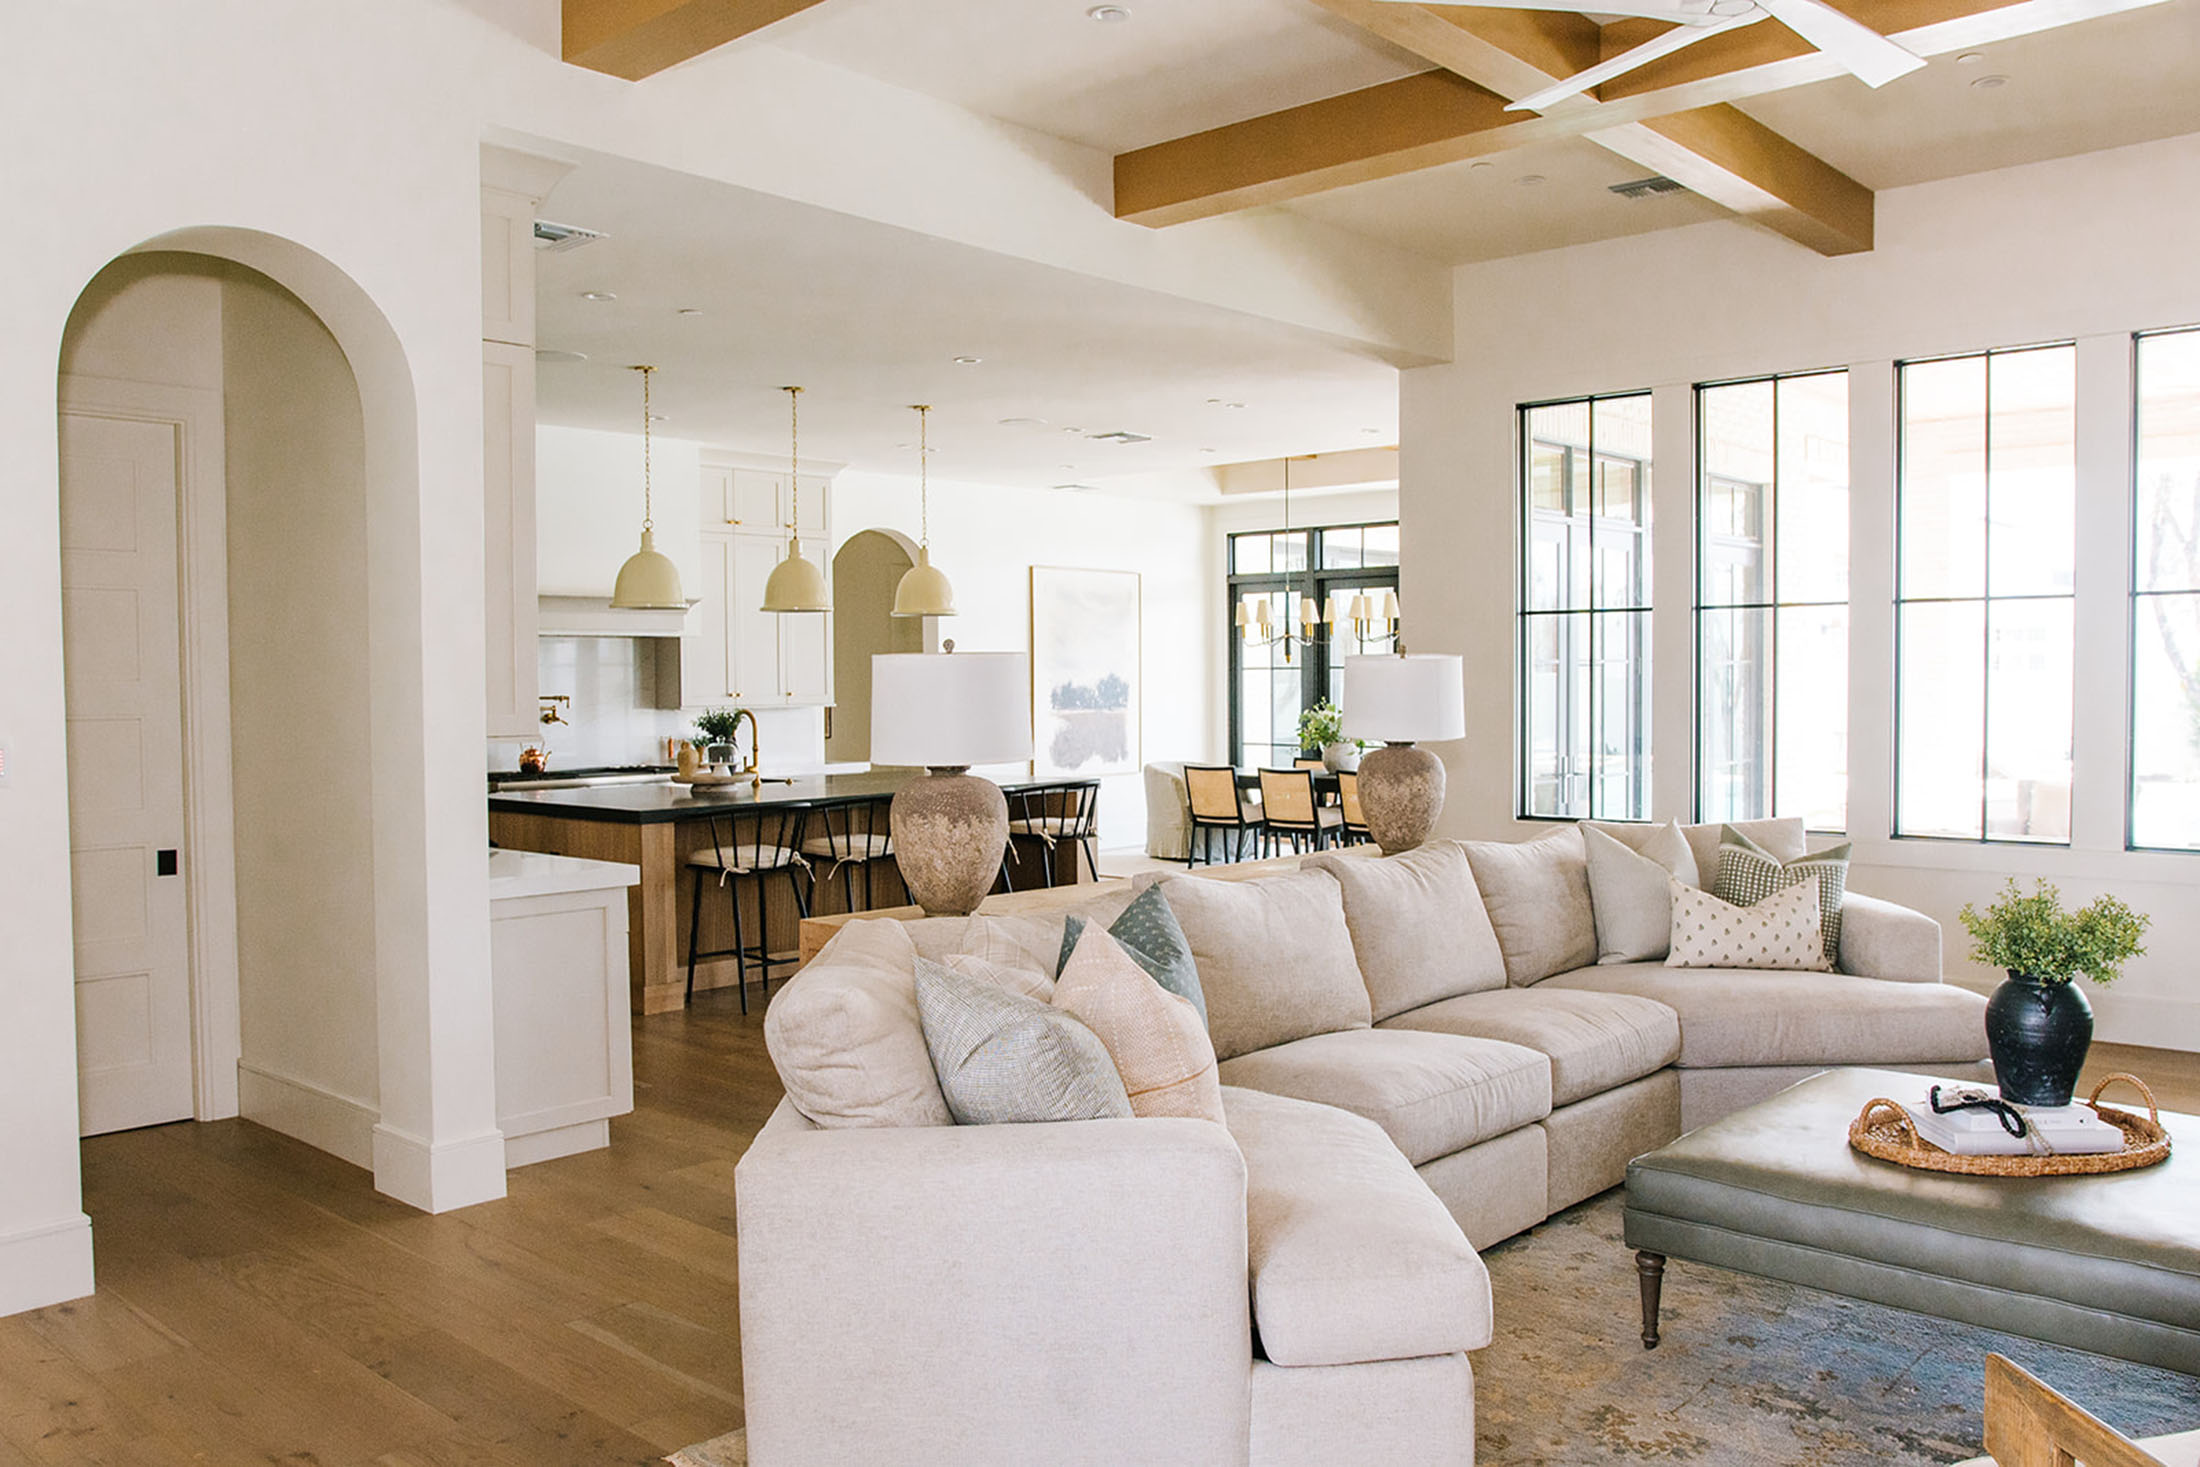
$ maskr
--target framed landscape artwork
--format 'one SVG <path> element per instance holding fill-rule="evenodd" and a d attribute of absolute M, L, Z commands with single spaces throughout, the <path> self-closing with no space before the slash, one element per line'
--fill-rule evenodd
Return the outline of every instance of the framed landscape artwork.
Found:
<path fill-rule="evenodd" d="M 1031 632 L 1035 771 L 1042 775 L 1094 776 L 1135 772 L 1140 766 L 1141 581 L 1137 572 L 1031 567 Z"/>

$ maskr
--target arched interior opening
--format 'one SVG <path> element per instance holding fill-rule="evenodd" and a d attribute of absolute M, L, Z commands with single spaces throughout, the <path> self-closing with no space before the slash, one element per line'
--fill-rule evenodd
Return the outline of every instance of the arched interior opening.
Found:
<path fill-rule="evenodd" d="M 871 705 L 871 657 L 878 653 L 924 651 L 923 619 L 891 616 L 896 587 L 913 563 L 912 547 L 897 532 L 868 528 L 850 537 L 833 557 L 835 705 L 826 742 L 826 759 L 831 762 L 866 762 L 870 759 Z"/>

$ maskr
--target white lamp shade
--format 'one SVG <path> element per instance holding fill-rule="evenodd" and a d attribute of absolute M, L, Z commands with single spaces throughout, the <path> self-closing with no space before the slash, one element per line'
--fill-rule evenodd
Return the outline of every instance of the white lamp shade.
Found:
<path fill-rule="evenodd" d="M 1465 735 L 1463 659 L 1456 655 L 1418 654 L 1403 656 L 1357 656 L 1344 659 L 1342 695 L 1343 731 L 1346 737 L 1391 742 L 1428 742 L 1459 738 Z"/>
<path fill-rule="evenodd" d="M 932 654 L 875 654 L 872 659 L 872 762 L 879 765 L 945 767 L 1024 762 L 1032 756 L 1029 662 L 1023 653 L 957 652 Z"/>

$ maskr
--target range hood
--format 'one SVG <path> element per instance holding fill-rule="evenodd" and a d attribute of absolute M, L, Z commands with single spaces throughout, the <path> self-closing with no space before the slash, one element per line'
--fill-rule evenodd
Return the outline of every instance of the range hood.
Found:
<path fill-rule="evenodd" d="M 545 636 L 632 638 L 680 638 L 684 629 L 686 611 L 619 609 L 611 607 L 608 597 L 543 595 L 538 598 L 538 634 Z"/>

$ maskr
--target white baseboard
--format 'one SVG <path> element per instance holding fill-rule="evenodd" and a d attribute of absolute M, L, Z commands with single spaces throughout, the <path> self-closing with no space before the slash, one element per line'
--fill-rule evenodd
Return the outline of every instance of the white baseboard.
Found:
<path fill-rule="evenodd" d="M 85 1297 L 94 1291 L 92 1232 L 89 1218 L 81 1212 L 60 1222 L 0 1237 L 0 1317 Z"/>
<path fill-rule="evenodd" d="M 2127 994 L 2096 988 L 2089 994 L 2095 1010 L 2095 1037 L 2101 1041 L 2162 1049 L 2200 1051 L 2200 1002 Z"/>
<path fill-rule="evenodd" d="M 380 1115 L 374 1107 L 306 1082 L 241 1060 L 237 1067 L 240 1116 L 318 1148 L 365 1170 L 374 1167 L 374 1131 Z"/>
<path fill-rule="evenodd" d="M 374 1179 L 376 1190 L 429 1213 L 439 1213 L 505 1197 L 506 1139 L 499 1130 L 437 1144 L 381 1123 L 373 1128 L 372 1141 Z"/>
<path fill-rule="evenodd" d="M 607 1147 L 610 1140 L 607 1119 L 595 1119 L 558 1127 L 535 1131 L 522 1135 L 508 1135 L 505 1144 L 506 1165 L 515 1168 Z"/>

